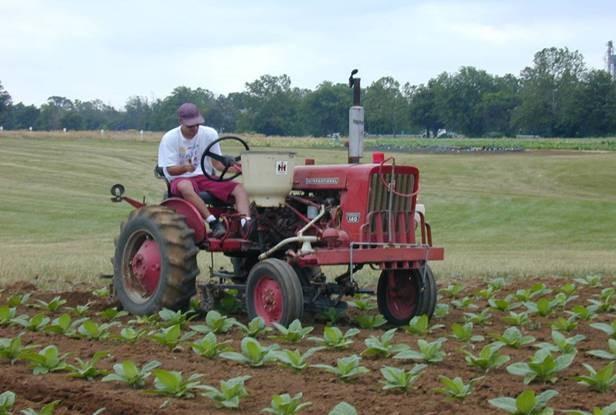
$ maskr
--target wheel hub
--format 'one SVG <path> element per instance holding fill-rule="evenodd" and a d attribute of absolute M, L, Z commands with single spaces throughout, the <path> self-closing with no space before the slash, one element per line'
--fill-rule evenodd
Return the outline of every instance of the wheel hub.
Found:
<path fill-rule="evenodd" d="M 417 298 L 417 293 L 411 277 L 404 275 L 398 275 L 391 271 L 388 277 L 387 292 L 387 302 L 389 306 L 389 310 L 391 314 L 400 319 L 406 319 L 413 313 L 416 306 Z"/>
<path fill-rule="evenodd" d="M 278 282 L 271 278 L 267 277 L 260 280 L 255 287 L 254 296 L 257 314 L 263 318 L 266 324 L 279 321 L 282 315 L 282 291 Z"/>
<path fill-rule="evenodd" d="M 144 295 L 149 296 L 154 293 L 159 283 L 160 277 L 161 265 L 160 250 L 158 244 L 152 240 L 145 240 L 130 262 L 133 282 L 142 289 Z"/>

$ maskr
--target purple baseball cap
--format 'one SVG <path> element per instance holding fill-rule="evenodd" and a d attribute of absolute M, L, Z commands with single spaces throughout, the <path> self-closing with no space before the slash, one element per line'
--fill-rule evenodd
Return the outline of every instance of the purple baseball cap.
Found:
<path fill-rule="evenodd" d="M 187 126 L 191 126 L 200 124 L 204 123 L 204 119 L 200 113 L 196 105 L 192 103 L 184 103 L 177 109 L 177 114 L 182 125 Z"/>

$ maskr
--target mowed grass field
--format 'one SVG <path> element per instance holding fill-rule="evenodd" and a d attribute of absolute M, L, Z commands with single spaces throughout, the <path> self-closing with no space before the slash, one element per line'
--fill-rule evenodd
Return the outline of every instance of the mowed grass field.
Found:
<path fill-rule="evenodd" d="M 594 273 L 616 274 L 616 152 L 528 151 L 521 153 L 425 154 L 393 153 L 398 164 L 412 164 L 420 167 L 422 192 L 420 198 L 427 207 L 427 216 L 432 226 L 434 244 L 446 248 L 446 261 L 432 264 L 438 278 L 464 278 L 489 276 L 582 275 Z M 156 160 L 159 134 L 123 135 L 119 138 L 101 137 L 95 133 L 49 134 L 4 134 L 0 138 L 0 284 L 26 280 L 51 289 L 83 284 L 101 286 L 98 275 L 112 273 L 113 240 L 131 208 L 126 204 L 111 204 L 109 190 L 113 183 L 124 183 L 128 195 L 152 203 L 159 202 L 165 185 L 152 174 Z M 300 159 L 311 157 L 321 164 L 346 162 L 346 152 L 339 149 L 306 148 L 315 142 L 299 140 L 296 150 Z M 199 257 L 203 279 L 209 264 L 209 255 L 202 253 Z M 274 150 L 276 142 L 248 138 L 251 145 L 265 145 Z M 366 272 L 362 278 L 369 281 L 375 274 Z M 295 147 L 286 142 L 284 148 Z"/>

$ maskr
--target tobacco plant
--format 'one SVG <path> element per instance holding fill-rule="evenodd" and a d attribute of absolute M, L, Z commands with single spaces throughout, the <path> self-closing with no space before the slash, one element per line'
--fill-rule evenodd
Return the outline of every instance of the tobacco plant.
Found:
<path fill-rule="evenodd" d="M 597 315 L 596 311 L 591 307 L 586 307 L 582 305 L 576 305 L 572 307 L 571 311 L 566 311 L 567 314 L 576 319 L 588 321 L 594 319 Z"/>
<path fill-rule="evenodd" d="M 137 365 L 132 361 L 127 360 L 113 365 L 114 372 L 104 377 L 102 381 L 106 382 L 113 381 L 117 381 L 122 382 L 133 388 L 142 388 L 145 384 L 146 379 L 149 377 L 154 369 L 160 366 L 160 362 L 154 360 L 146 363 L 139 369 Z"/>
<path fill-rule="evenodd" d="M 54 312 L 58 311 L 60 307 L 64 305 L 67 301 L 63 299 L 59 296 L 57 296 L 48 302 L 46 302 L 42 300 L 36 300 L 36 302 L 37 303 L 33 304 L 33 307 L 42 309 L 46 310 L 50 312 Z"/>
<path fill-rule="evenodd" d="M 78 327 L 77 331 L 80 336 L 84 338 L 95 340 L 101 340 L 109 338 L 111 334 L 110 328 L 117 325 L 117 323 L 98 323 L 92 320 L 87 319 Z"/>
<path fill-rule="evenodd" d="M 107 371 L 99 369 L 96 367 L 99 361 L 111 355 L 107 352 L 103 351 L 98 351 L 94 353 L 91 359 L 85 361 L 77 357 L 75 359 L 77 365 L 68 364 L 68 369 L 70 372 L 72 377 L 84 379 L 93 379 L 100 376 L 107 374 Z"/>
<path fill-rule="evenodd" d="M 204 390 L 203 395 L 214 401 L 216 406 L 220 408 L 224 408 L 235 409 L 239 408 L 240 402 L 241 399 L 248 395 L 248 393 L 245 387 L 245 382 L 252 377 L 250 376 L 246 375 L 233 378 L 228 380 L 220 381 L 220 389 L 208 385 L 204 385 L 200 388 Z"/>
<path fill-rule="evenodd" d="M 338 328 L 334 326 L 326 326 L 323 331 L 323 337 L 310 337 L 309 340 L 313 341 L 327 348 L 334 349 L 344 349 L 349 347 L 353 342 L 352 337 L 356 336 L 361 331 L 356 328 L 349 329 L 344 333 Z"/>
<path fill-rule="evenodd" d="M 249 337 L 244 337 L 241 342 L 240 347 L 240 353 L 236 352 L 224 352 L 220 353 L 220 357 L 245 364 L 255 367 L 259 367 L 276 360 L 276 356 L 273 352 L 280 347 L 276 344 L 266 347 L 262 346 L 256 339 Z"/>
<path fill-rule="evenodd" d="M 272 397 L 270 407 L 264 409 L 260 412 L 263 412 L 278 415 L 293 415 L 298 413 L 313 403 L 309 402 L 303 402 L 303 394 L 300 392 L 293 396 L 287 393 L 279 395 L 275 395 Z"/>
<path fill-rule="evenodd" d="M 587 354 L 600 358 L 610 360 L 616 360 L 616 340 L 612 339 L 608 339 L 608 350 L 592 350 L 587 352 Z"/>
<path fill-rule="evenodd" d="M 315 329 L 311 326 L 307 327 L 303 327 L 299 319 L 295 319 L 294 321 L 290 323 L 288 327 L 279 324 L 274 322 L 273 325 L 279 334 L 273 337 L 292 343 L 296 343 L 302 340 L 310 333 Z"/>
<path fill-rule="evenodd" d="M 487 373 L 491 369 L 498 368 L 510 360 L 510 356 L 499 353 L 499 350 L 503 347 L 503 343 L 496 342 L 484 346 L 478 355 L 476 356 L 469 352 L 464 350 L 463 351 L 465 355 L 465 360 L 469 366 L 477 367 Z"/>
<path fill-rule="evenodd" d="M 306 352 L 302 353 L 298 350 L 282 350 L 273 352 L 276 359 L 282 364 L 295 370 L 296 371 L 300 371 L 304 369 L 308 366 L 307 360 L 316 352 L 323 349 L 322 347 L 318 347 L 314 348 L 309 348 Z"/>
<path fill-rule="evenodd" d="M 20 305 L 24 305 L 28 302 L 31 295 L 30 293 L 26 293 L 20 294 L 21 293 L 17 293 L 12 295 L 8 298 L 7 303 L 9 307 L 16 307 Z"/>
<path fill-rule="evenodd" d="M 531 344 L 536 340 L 535 337 L 529 335 L 525 335 L 516 327 L 509 327 L 504 331 L 502 335 L 496 337 L 497 341 L 509 347 L 518 348 Z"/>
<path fill-rule="evenodd" d="M 380 371 L 384 379 L 379 382 L 384 385 L 382 389 L 385 390 L 398 390 L 406 392 L 415 382 L 419 377 L 427 365 L 423 364 L 417 364 L 410 370 L 388 366 L 383 366 Z"/>
<path fill-rule="evenodd" d="M 442 292 L 450 297 L 455 297 L 459 295 L 463 290 L 464 289 L 463 285 L 462 285 L 458 283 L 452 283 L 454 284 L 450 284 L 445 288 L 441 290 Z"/>
<path fill-rule="evenodd" d="M 321 364 L 312 365 L 311 367 L 318 368 L 334 374 L 342 380 L 346 382 L 362 374 L 369 373 L 370 370 L 360 365 L 361 357 L 357 355 L 351 355 L 351 356 L 340 358 L 336 360 L 336 366 Z"/>
<path fill-rule="evenodd" d="M 367 315 L 358 315 L 355 319 L 355 321 L 360 328 L 365 329 L 374 329 L 383 325 L 387 323 L 384 317 L 380 314 L 369 314 Z"/>
<path fill-rule="evenodd" d="M 0 394 L 0 415 L 10 415 L 15 402 L 15 393 L 11 391 L 6 391 Z"/>
<path fill-rule="evenodd" d="M 379 337 L 375 336 L 371 336 L 363 341 L 367 348 L 360 354 L 363 356 L 373 358 L 386 358 L 409 348 L 406 344 L 393 344 L 393 339 L 397 329 L 394 328 L 387 331 Z"/>
<path fill-rule="evenodd" d="M 195 391 L 203 389 L 205 385 L 202 385 L 199 379 L 204 375 L 198 374 L 193 374 L 185 379 L 180 371 L 171 371 L 160 369 L 153 369 L 154 379 L 154 392 L 161 395 L 165 395 L 180 398 L 191 398 L 195 396 Z"/>
<path fill-rule="evenodd" d="M 556 330 L 552 330 L 551 336 L 552 336 L 553 343 L 544 342 L 536 344 L 535 347 L 548 350 L 552 352 L 558 352 L 568 354 L 576 352 L 576 345 L 581 341 L 585 339 L 585 335 L 577 335 L 567 338 L 561 333 Z"/>
<path fill-rule="evenodd" d="M 119 339 L 126 342 L 130 343 L 134 343 L 140 338 L 147 334 L 145 329 L 140 329 L 138 330 L 134 328 L 129 326 L 122 329 L 119 334 Z"/>
<path fill-rule="evenodd" d="M 21 415 L 51 415 L 55 414 L 55 410 L 57 406 L 58 405 L 59 405 L 61 401 L 60 400 L 56 400 L 44 405 L 39 411 L 37 411 L 31 408 L 27 408 L 27 409 L 21 411 Z"/>
<path fill-rule="evenodd" d="M 504 397 L 500 397 L 489 400 L 489 404 L 510 414 L 517 415 L 553 415 L 553 409 L 546 406 L 548 401 L 558 395 L 558 392 L 554 390 L 547 390 L 537 395 L 530 388 L 520 393 L 516 398 Z"/>
<path fill-rule="evenodd" d="M 355 295 L 354 300 L 348 301 L 347 302 L 349 306 L 356 308 L 360 311 L 364 312 L 367 311 L 372 310 L 376 308 L 376 304 L 371 300 L 366 297 L 360 296 L 356 296 Z"/>
<path fill-rule="evenodd" d="M 429 323 L 429 318 L 426 314 L 422 315 L 414 316 L 405 327 L 407 333 L 415 335 L 421 335 L 423 336 L 433 332 L 435 330 L 445 326 L 442 324 L 437 324 L 430 326 Z"/>
<path fill-rule="evenodd" d="M 216 336 L 213 332 L 210 332 L 201 339 L 190 344 L 193 351 L 194 352 L 199 355 L 206 358 L 213 358 L 217 356 L 221 353 L 229 350 L 228 344 L 232 341 L 229 340 L 218 343 Z"/>
<path fill-rule="evenodd" d="M 23 353 L 27 351 L 31 351 L 38 346 L 33 345 L 29 345 L 23 346 L 21 339 L 22 333 L 13 338 L 0 338 L 0 358 L 9 360 L 12 365 L 16 360 L 20 359 Z"/>
<path fill-rule="evenodd" d="M 602 407 L 594 407 L 592 412 L 581 410 L 565 410 L 564 412 L 569 414 L 576 415 L 616 415 L 616 402 L 614 402 L 608 406 Z"/>
<path fill-rule="evenodd" d="M 468 322 L 464 324 L 453 323 L 451 327 L 452 331 L 451 336 L 457 340 L 464 343 L 475 342 L 479 342 L 484 340 L 484 337 L 480 335 L 473 335 L 473 323 Z"/>
<path fill-rule="evenodd" d="M 411 360 L 428 363 L 435 363 L 443 361 L 445 354 L 442 348 L 443 344 L 447 340 L 444 338 L 439 338 L 432 342 L 428 342 L 422 339 L 417 339 L 418 350 L 408 349 L 399 352 L 393 357 L 396 359 Z"/>
<path fill-rule="evenodd" d="M 463 400 L 471 394 L 473 390 L 473 380 L 466 384 L 460 377 L 456 377 L 452 379 L 446 376 L 440 376 L 439 380 L 443 386 L 435 390 L 451 398 L 459 400 Z"/>
<path fill-rule="evenodd" d="M 160 321 L 160 325 L 164 327 L 168 327 L 174 325 L 180 325 L 180 326 L 196 317 L 196 314 L 189 311 L 185 312 L 181 310 L 175 311 L 165 308 L 164 308 L 158 312 L 158 314 Z"/>
<path fill-rule="evenodd" d="M 163 328 L 162 328 L 157 332 L 153 332 L 149 333 L 150 338 L 162 345 L 166 346 L 169 350 L 173 350 L 179 347 L 179 343 L 187 340 L 194 336 L 195 332 L 190 332 L 182 334 L 181 328 L 179 324 Z"/>
<path fill-rule="evenodd" d="M 195 325 L 191 326 L 191 329 L 197 332 L 205 334 L 212 332 L 216 334 L 226 333 L 230 331 L 233 326 L 237 324 L 236 319 L 227 317 L 221 314 L 217 310 L 212 310 L 207 313 L 205 320 L 205 325 Z"/>
<path fill-rule="evenodd" d="M 543 382 L 549 382 L 554 383 L 557 379 L 557 374 L 570 366 L 574 359 L 575 354 L 564 354 L 554 358 L 549 350 L 545 349 L 541 349 L 536 352 L 532 358 L 527 362 L 520 362 L 512 364 L 507 367 L 507 371 L 512 375 L 524 377 L 524 383 L 528 384 L 536 380 Z"/>
<path fill-rule="evenodd" d="M 583 365 L 589 373 L 588 375 L 577 376 L 575 379 L 580 383 L 588 386 L 592 390 L 603 393 L 609 391 L 612 386 L 616 383 L 616 375 L 614 375 L 614 360 L 602 368 L 597 371 L 591 366 L 585 363 Z"/>
<path fill-rule="evenodd" d="M 267 333 L 271 331 L 272 329 L 266 325 L 264 321 L 261 317 L 257 316 L 250 321 L 248 325 L 244 325 L 238 322 L 237 325 L 243 332 L 245 336 L 249 336 L 254 338 L 258 338 L 258 337 Z"/>
<path fill-rule="evenodd" d="M 357 412 L 355 408 L 350 404 L 344 401 L 343 401 L 339 403 L 327 414 L 330 415 L 357 415 Z"/>
<path fill-rule="evenodd" d="M 23 327 L 28 330 L 36 332 L 43 331 L 49 323 L 51 319 L 44 314 L 40 313 L 30 317 L 27 315 L 21 315 L 13 319 L 12 322 Z"/>
<path fill-rule="evenodd" d="M 476 313 L 468 312 L 464 313 L 464 323 L 471 323 L 482 326 L 488 323 L 492 316 L 488 309 L 483 309 L 480 313 Z"/>
<path fill-rule="evenodd" d="M 22 352 L 21 356 L 24 360 L 29 361 L 35 375 L 67 370 L 68 366 L 65 360 L 68 355 L 68 353 L 61 355 L 58 349 L 55 345 L 48 345 L 37 353 L 33 351 L 29 350 Z"/>
<path fill-rule="evenodd" d="M 10 307 L 7 305 L 4 305 L 0 306 L 0 326 L 6 326 L 14 322 L 13 321 L 13 320 L 16 316 L 16 308 L 14 307 Z"/>
<path fill-rule="evenodd" d="M 591 327 L 604 332 L 606 334 L 612 339 L 616 339 L 616 319 L 609 323 L 594 323 L 590 325 Z"/>

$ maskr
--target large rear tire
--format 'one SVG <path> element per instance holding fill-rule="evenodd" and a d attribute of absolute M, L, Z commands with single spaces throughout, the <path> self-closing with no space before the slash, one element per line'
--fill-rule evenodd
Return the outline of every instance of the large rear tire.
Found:
<path fill-rule="evenodd" d="M 436 306 L 437 287 L 431 269 L 426 264 L 424 280 L 423 275 L 424 269 L 400 270 L 386 270 L 382 272 L 378 282 L 377 293 L 377 302 L 379 311 L 389 323 L 399 326 L 407 324 L 414 316 L 425 314 L 431 317 Z"/>
<path fill-rule="evenodd" d="M 196 278 L 199 273 L 196 257 L 199 251 L 194 242 L 194 231 L 187 226 L 183 218 L 172 210 L 162 206 L 146 206 L 131 212 L 126 223 L 121 226 L 120 234 L 115 242 L 114 271 L 113 285 L 116 297 L 126 311 L 136 315 L 152 314 L 163 308 L 178 310 L 188 308 L 191 298 L 196 292 Z"/>
<path fill-rule="evenodd" d="M 294 269 L 287 262 L 274 258 L 270 258 L 258 263 L 252 267 L 248 277 L 246 291 L 246 304 L 249 318 L 260 317 L 269 325 L 276 323 L 287 326 L 295 319 L 301 319 L 303 314 L 304 300 L 302 287 L 298 276 Z"/>

